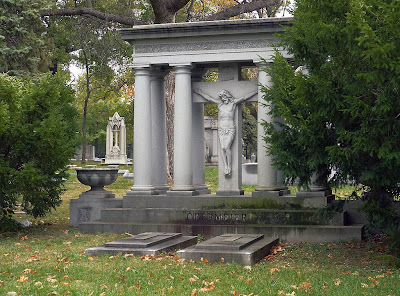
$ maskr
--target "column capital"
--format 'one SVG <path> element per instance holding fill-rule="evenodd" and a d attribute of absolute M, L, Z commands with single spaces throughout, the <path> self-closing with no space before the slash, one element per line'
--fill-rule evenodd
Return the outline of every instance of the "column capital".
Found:
<path fill-rule="evenodd" d="M 192 63 L 178 63 L 174 64 L 170 64 L 168 65 L 172 67 L 176 70 L 181 69 L 189 69 L 193 68 L 193 67 Z"/>

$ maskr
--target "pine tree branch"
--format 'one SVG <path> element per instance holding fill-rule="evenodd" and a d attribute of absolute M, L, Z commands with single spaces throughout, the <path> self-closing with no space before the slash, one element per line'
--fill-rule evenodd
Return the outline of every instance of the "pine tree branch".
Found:
<path fill-rule="evenodd" d="M 228 8 L 203 19 L 203 20 L 207 21 L 220 20 L 225 20 L 230 18 L 231 17 L 237 16 L 241 14 L 251 12 L 262 8 L 274 6 L 282 4 L 282 0 L 255 0 L 257 1 L 247 2 L 242 2 L 242 4 L 238 4 L 234 6 Z"/>
<path fill-rule="evenodd" d="M 128 17 L 114 14 L 104 13 L 91 8 L 84 7 L 78 8 L 71 7 L 69 8 L 59 9 L 55 10 L 45 11 L 41 12 L 41 17 L 50 16 L 78 16 L 89 15 L 105 21 L 114 22 L 125 25 L 130 26 L 138 25 L 142 25 L 147 24 L 143 21 L 132 17 Z"/>

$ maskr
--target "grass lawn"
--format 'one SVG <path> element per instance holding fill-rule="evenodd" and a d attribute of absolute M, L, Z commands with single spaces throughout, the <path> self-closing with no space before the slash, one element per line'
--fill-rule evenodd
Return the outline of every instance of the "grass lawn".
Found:
<path fill-rule="evenodd" d="M 174 253 L 154 257 L 110 256 L 88 257 L 83 254 L 85 249 L 124 237 L 128 235 L 108 234 L 80 234 L 76 227 L 68 226 L 68 211 L 69 199 L 78 197 L 80 193 L 89 189 L 78 182 L 72 169 L 71 176 L 67 183 L 67 190 L 63 196 L 63 204 L 49 215 L 41 219 L 30 219 L 35 224 L 18 233 L 9 233 L 0 235 L 0 295 L 132 295 L 375 295 L 400 295 L 400 260 L 387 252 L 385 237 L 377 237 L 358 243 L 340 243 L 320 244 L 283 242 L 272 254 L 253 267 L 232 264 L 218 264 L 184 261 L 176 257 Z M 133 182 L 119 177 L 116 183 L 108 187 L 119 197 L 123 196 Z M 207 169 L 207 184 L 215 191 L 216 170 Z M 249 186 L 246 191 L 253 190 Z"/>

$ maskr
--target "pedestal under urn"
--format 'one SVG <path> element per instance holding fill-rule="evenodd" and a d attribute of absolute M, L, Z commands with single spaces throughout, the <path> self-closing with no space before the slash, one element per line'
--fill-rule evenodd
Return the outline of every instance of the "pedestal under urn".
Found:
<path fill-rule="evenodd" d="M 76 168 L 77 178 L 82 184 L 86 185 L 91 186 L 90 190 L 82 193 L 79 198 L 115 198 L 115 195 L 110 191 L 105 190 L 104 187 L 111 184 L 117 180 L 118 174 L 118 168 Z"/>

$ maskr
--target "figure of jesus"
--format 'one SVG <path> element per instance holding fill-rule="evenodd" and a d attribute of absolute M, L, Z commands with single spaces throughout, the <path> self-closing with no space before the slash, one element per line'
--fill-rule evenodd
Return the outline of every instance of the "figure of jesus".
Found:
<path fill-rule="evenodd" d="M 202 97 L 207 100 L 218 105 L 218 136 L 222 154 L 221 156 L 224 168 L 224 173 L 226 176 L 231 174 L 232 166 L 231 168 L 232 156 L 231 148 L 236 132 L 236 127 L 234 123 L 235 110 L 237 105 L 250 98 L 257 94 L 257 92 L 251 93 L 251 94 L 238 99 L 235 99 L 227 90 L 223 90 L 219 93 L 218 98 L 214 98 L 200 90 L 197 89 L 193 91 Z"/>

